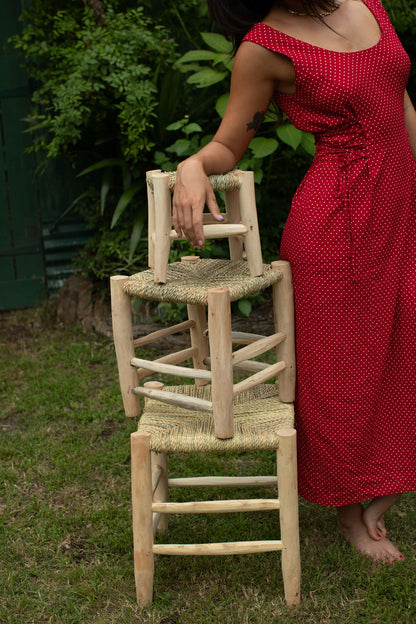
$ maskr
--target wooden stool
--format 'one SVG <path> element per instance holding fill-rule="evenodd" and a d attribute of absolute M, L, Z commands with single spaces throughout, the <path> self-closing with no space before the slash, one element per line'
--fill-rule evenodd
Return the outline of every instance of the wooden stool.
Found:
<path fill-rule="evenodd" d="M 293 294 L 290 264 L 284 261 L 274 262 L 271 267 L 266 267 L 262 276 L 253 278 L 238 265 L 236 273 L 231 272 L 235 264 L 231 261 L 198 260 L 169 265 L 169 270 L 178 269 L 179 277 L 168 281 L 166 285 L 155 284 L 151 270 L 130 277 L 113 275 L 111 282 L 113 329 L 122 393 L 126 414 L 133 417 L 140 413 L 138 396 L 153 398 L 185 408 L 202 410 L 213 414 L 216 437 L 227 438 L 233 436 L 233 399 L 241 393 L 277 376 L 281 401 L 290 403 L 294 400 L 295 384 L 295 355 Z M 257 292 L 270 283 L 273 289 L 273 305 L 275 317 L 275 333 L 270 336 L 231 331 L 231 302 L 243 298 L 250 286 Z M 189 321 L 150 334 L 136 340 L 132 339 L 131 297 L 187 303 Z M 139 381 L 153 373 L 192 378 L 197 385 L 212 383 L 212 395 L 209 401 L 138 386 Z M 136 357 L 135 348 L 142 347 L 170 335 L 188 329 L 191 333 L 191 347 L 153 360 Z M 254 358 L 274 348 L 278 359 L 272 364 L 255 361 Z M 233 382 L 233 370 L 247 371 L 251 375 L 238 383 Z M 177 365 L 192 357 L 193 368 Z M 246 345 L 233 352 L 232 344 Z M 208 332 L 207 327 L 206 307 L 208 311 Z M 225 286 L 214 287 L 217 283 Z"/>
<path fill-rule="evenodd" d="M 224 191 L 226 212 L 222 223 L 214 220 L 210 213 L 204 213 L 204 235 L 206 239 L 219 238 L 228 238 L 229 242 L 230 256 L 231 260 L 243 260 L 243 244 L 251 276 L 261 275 L 263 271 L 263 265 L 255 199 L 254 176 L 253 172 L 236 170 L 227 174 L 210 176 L 210 180 L 214 191 Z M 154 268 L 154 281 L 165 284 L 171 242 L 178 241 L 177 233 L 172 227 L 171 193 L 175 186 L 176 173 L 162 173 L 158 171 L 149 171 L 147 175 L 148 205 L 148 266 Z"/>
<path fill-rule="evenodd" d="M 206 412 L 189 411 L 148 399 L 137 431 L 131 436 L 134 562 L 137 602 L 144 607 L 152 603 L 155 554 L 182 555 L 224 555 L 282 551 L 282 572 L 285 598 L 288 605 L 298 605 L 300 601 L 300 565 L 296 455 L 296 433 L 293 427 L 293 405 L 279 403 L 275 385 L 265 385 L 239 395 L 235 417 L 236 429 L 234 438 L 222 440 L 215 437 L 212 419 Z M 280 539 L 236 542 L 173 544 L 154 543 L 155 532 L 167 529 L 167 514 L 251 512 L 273 510 L 280 514 Z M 248 477 L 232 476 L 168 478 L 168 456 L 174 453 L 202 453 L 264 450 L 277 450 L 277 476 L 256 476 Z M 239 487 L 277 487 L 278 497 L 263 499 L 238 499 L 184 502 L 168 502 L 168 490 L 173 487 Z M 210 386 L 185 386 L 192 397 L 208 400 Z"/>
<path fill-rule="evenodd" d="M 142 606 L 151 605 L 153 592 L 154 554 L 185 555 L 219 555 L 282 551 L 282 570 L 285 598 L 288 605 L 297 605 L 300 601 L 300 560 L 298 514 L 296 438 L 293 403 L 281 402 L 276 384 L 246 385 L 244 381 L 232 386 L 238 389 L 233 398 L 233 436 L 221 439 L 222 431 L 215 419 L 215 411 L 205 407 L 213 404 L 214 378 L 211 385 L 184 385 L 165 388 L 161 382 L 147 382 L 144 388 L 137 389 L 138 366 L 150 366 L 147 361 L 135 361 L 130 299 L 122 289 L 123 279 L 112 278 L 114 337 L 124 405 L 128 416 L 137 416 L 140 412 L 138 396 L 145 395 L 145 406 L 139 422 L 138 431 L 131 435 L 134 564 L 137 601 Z M 280 539 L 208 544 L 154 544 L 156 530 L 166 531 L 168 514 L 195 513 L 226 513 L 273 510 L 280 513 Z M 174 453 L 206 453 L 277 450 L 277 476 L 229 477 L 200 477 L 168 478 L 168 456 Z M 279 496 L 269 499 L 221 500 L 198 502 L 169 503 L 169 488 L 174 487 L 210 487 L 277 486 Z M 236 334 L 236 340 L 250 343 L 236 352 L 241 357 L 233 364 L 244 364 L 244 369 L 255 368 L 259 363 L 245 359 L 260 352 L 259 344 L 265 338 L 249 339 L 247 334 Z M 291 307 L 275 303 L 277 323 L 293 323 Z M 281 385 L 281 392 L 293 392 L 294 379 L 293 369 Z M 193 355 L 195 347 L 182 351 L 182 357 Z M 279 343 L 283 358 L 285 341 Z M 166 333 L 172 329 L 163 330 L 159 334 Z M 189 325 L 189 320 L 181 326 Z"/>

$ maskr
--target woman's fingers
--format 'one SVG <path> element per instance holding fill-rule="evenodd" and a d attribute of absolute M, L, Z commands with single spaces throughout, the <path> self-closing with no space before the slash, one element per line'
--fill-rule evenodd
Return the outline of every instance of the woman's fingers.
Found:
<path fill-rule="evenodd" d="M 199 248 L 203 247 L 205 241 L 203 229 L 203 213 L 205 204 L 207 205 L 212 215 L 219 221 L 223 220 L 218 207 L 215 196 L 208 178 L 204 175 L 193 176 L 189 179 L 182 180 L 182 177 L 177 176 L 173 201 L 173 208 L 172 212 L 174 228 L 179 238 L 183 235 L 195 246 Z"/>
<path fill-rule="evenodd" d="M 202 216 L 205 202 L 203 197 L 188 203 L 183 208 L 182 213 L 181 228 L 187 238 L 191 243 L 193 245 L 197 247 L 203 247 L 204 241 L 203 224 L 203 220 Z"/>
<path fill-rule="evenodd" d="M 182 216 L 182 212 L 180 204 L 176 198 L 176 194 L 174 194 L 172 202 L 172 220 L 173 226 L 177 234 L 178 238 L 181 238 L 183 233 L 180 225 L 183 220 Z"/>
<path fill-rule="evenodd" d="M 209 182 L 209 188 L 207 188 L 206 200 L 206 204 L 212 216 L 218 221 L 223 221 L 224 217 L 220 214 L 220 210 L 217 203 L 215 194 Z"/>

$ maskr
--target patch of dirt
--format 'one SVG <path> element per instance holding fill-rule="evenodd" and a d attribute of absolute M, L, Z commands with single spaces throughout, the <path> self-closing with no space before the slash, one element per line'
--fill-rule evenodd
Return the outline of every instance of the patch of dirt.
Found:
<path fill-rule="evenodd" d="M 60 551 L 64 554 L 68 555 L 72 561 L 76 563 L 80 563 L 85 560 L 91 557 L 91 543 L 90 545 L 86 539 L 73 537 L 71 535 L 67 535 L 65 539 L 59 546 Z"/>
<path fill-rule="evenodd" d="M 5 418 L 0 419 L 0 431 L 7 432 L 12 432 L 22 430 L 23 428 L 21 424 L 21 417 L 17 414 L 8 414 Z"/>
<path fill-rule="evenodd" d="M 99 439 L 106 440 L 110 438 L 115 432 L 119 427 L 119 422 L 113 421 L 115 422 L 110 422 L 106 423 L 102 430 L 100 432 L 96 437 L 97 441 Z"/>
<path fill-rule="evenodd" d="M 0 347 L 4 347 L 11 342 L 17 342 L 23 339 L 32 337 L 33 333 L 33 323 L 23 323 L 19 317 L 21 315 L 21 311 L 17 312 L 11 311 L 2 311 L 0 314 Z"/>

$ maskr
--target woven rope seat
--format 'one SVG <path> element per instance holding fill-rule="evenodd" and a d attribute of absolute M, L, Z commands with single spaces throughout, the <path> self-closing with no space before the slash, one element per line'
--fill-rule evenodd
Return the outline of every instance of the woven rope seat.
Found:
<path fill-rule="evenodd" d="M 237 171 L 233 171 L 225 174 L 210 175 L 209 178 L 211 185 L 214 191 L 238 190 L 242 184 Z M 173 191 L 176 181 L 176 172 L 169 172 L 169 189 Z M 153 187 L 153 175 L 150 171 L 147 177 L 147 182 L 152 189 Z"/>
<path fill-rule="evenodd" d="M 168 265 L 166 284 L 161 284 L 154 282 L 154 273 L 151 269 L 132 275 L 125 283 L 123 287 L 124 292 L 132 297 L 163 302 L 207 305 L 208 288 L 227 287 L 230 292 L 231 302 L 256 293 L 272 285 L 282 277 L 279 270 L 271 269 L 269 265 L 264 265 L 264 274 L 256 277 L 250 276 L 247 262 L 215 259 L 200 259 L 192 263 L 184 262 L 178 262 Z"/>
<path fill-rule="evenodd" d="M 234 402 L 234 419 L 235 433 L 232 439 L 219 439 L 215 437 L 213 418 L 211 414 L 191 410 L 187 410 L 151 399 L 146 399 L 145 407 L 139 423 L 138 430 L 148 432 L 151 436 L 151 451 L 169 453 L 186 452 L 207 452 L 269 450 L 276 449 L 279 443 L 277 433 L 280 428 L 294 427 L 294 411 L 293 404 L 280 403 L 276 386 L 271 384 L 264 384 L 237 396 Z M 185 386 L 165 387 L 166 390 L 204 399 L 211 400 L 211 386 L 183 385 Z"/>

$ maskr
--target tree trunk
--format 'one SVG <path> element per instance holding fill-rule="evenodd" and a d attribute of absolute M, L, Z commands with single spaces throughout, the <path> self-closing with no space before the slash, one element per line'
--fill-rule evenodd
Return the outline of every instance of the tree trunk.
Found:
<path fill-rule="evenodd" d="M 100 0 L 86 0 L 86 3 L 88 7 L 92 9 L 94 17 L 98 25 L 104 26 L 105 24 L 105 19 L 103 16 L 105 12 Z"/>

